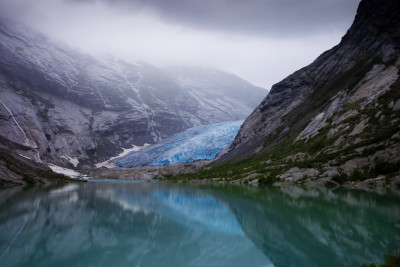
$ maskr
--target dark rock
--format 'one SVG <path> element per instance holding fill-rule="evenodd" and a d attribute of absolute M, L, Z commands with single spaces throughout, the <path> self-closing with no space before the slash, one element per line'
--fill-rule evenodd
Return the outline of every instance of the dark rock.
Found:
<path fill-rule="evenodd" d="M 330 50 L 324 53 L 308 66 L 294 73 L 273 86 L 269 94 L 245 121 L 234 141 L 230 146 L 227 153 L 221 157 L 219 161 L 225 161 L 233 159 L 242 159 L 259 152 L 268 151 L 289 134 L 294 135 L 320 113 L 327 110 L 339 92 L 355 94 L 374 82 L 379 80 L 383 72 L 372 73 L 368 80 L 366 75 L 378 64 L 386 64 L 386 70 L 390 65 L 398 68 L 395 62 L 399 61 L 400 49 L 400 2 L 396 0 L 381 1 L 373 0 L 363 0 L 360 4 L 353 24 L 339 44 Z M 379 95 L 389 88 L 399 77 L 393 74 L 387 79 L 387 86 L 375 86 Z M 355 88 L 364 77 L 366 84 L 362 87 Z M 349 101 L 345 100 L 341 105 L 349 104 Z"/>

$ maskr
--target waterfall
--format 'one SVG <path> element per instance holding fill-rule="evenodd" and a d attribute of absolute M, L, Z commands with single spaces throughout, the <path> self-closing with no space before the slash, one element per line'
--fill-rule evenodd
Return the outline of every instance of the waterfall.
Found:
<path fill-rule="evenodd" d="M 9 108 L 5 105 L 3 101 L 0 100 L 0 102 L 8 112 L 10 115 L 12 119 L 23 135 L 24 136 L 24 140 L 23 144 L 26 146 L 30 147 L 34 150 L 35 154 L 34 153 L 35 161 L 40 162 L 41 162 L 40 156 L 38 151 L 36 142 L 34 140 L 30 140 L 27 136 L 27 135 L 23 129 L 17 121 L 15 117 Z"/>

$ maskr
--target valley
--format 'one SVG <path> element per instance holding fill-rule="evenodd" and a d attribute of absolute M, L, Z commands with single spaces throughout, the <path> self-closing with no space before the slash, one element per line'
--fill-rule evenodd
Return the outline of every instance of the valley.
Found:
<path fill-rule="evenodd" d="M 308 66 L 296 72 L 273 86 L 269 93 L 231 74 L 216 70 L 197 67 L 170 67 L 162 69 L 143 63 L 128 63 L 116 58 L 106 57 L 98 59 L 52 42 L 45 37 L 21 25 L 2 22 L 0 111 L 2 118 L 2 148 L 6 151 L 12 148 L 14 156 L 73 169 L 101 176 L 94 166 L 141 167 L 136 170 L 102 170 L 117 179 L 117 173 L 134 180 L 144 165 L 187 164 L 194 161 L 211 161 L 186 167 L 167 167 L 160 173 L 157 167 L 149 177 L 168 178 L 177 181 L 195 181 L 211 179 L 216 182 L 263 184 L 307 184 L 333 186 L 343 185 L 367 187 L 396 188 L 400 182 L 399 167 L 399 75 L 398 18 L 394 16 L 382 23 L 378 20 L 393 11 L 386 7 L 373 8 L 376 3 L 361 3 L 352 26 L 338 45 L 324 53 Z M 239 130 L 240 122 L 231 130 L 214 135 L 212 125 L 246 118 Z M 126 155 L 131 148 L 151 146 Z M 197 135 L 197 126 L 205 133 Z M 379 29 L 379 37 L 372 33 Z M 126 151 L 124 158 L 117 156 Z M 394 11 L 399 6 L 393 3 Z"/>
<path fill-rule="evenodd" d="M 49 40 L 44 36 L 24 26 L 8 21 L 1 21 L 0 70 L 0 125 L 5 130 L 0 132 L 2 138 L 1 147 L 15 156 L 47 164 L 76 169 L 90 169 L 132 147 L 147 144 L 155 144 L 175 134 L 196 126 L 244 119 L 266 94 L 265 89 L 254 86 L 234 75 L 210 68 L 180 67 L 161 69 L 145 63 L 128 63 L 116 58 L 105 56 L 101 58 L 95 58 Z M 12 170 L 3 171 L 22 177 Z M 247 95 L 242 92 L 253 92 Z"/>
<path fill-rule="evenodd" d="M 400 263 L 400 0 L 275 1 L 199 1 L 116 1 L 22 0 L 0 1 L 0 261 L 2 266 L 339 266 L 395 267 Z M 269 90 L 253 84 L 272 84 L 271 76 L 275 83 Z"/>

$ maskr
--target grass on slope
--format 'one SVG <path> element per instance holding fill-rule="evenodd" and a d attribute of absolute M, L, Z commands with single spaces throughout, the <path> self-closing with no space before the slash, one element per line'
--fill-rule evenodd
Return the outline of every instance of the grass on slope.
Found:
<path fill-rule="evenodd" d="M 214 179 L 228 182 L 236 180 L 245 183 L 258 179 L 260 184 L 274 183 L 278 180 L 277 176 L 293 167 L 304 168 L 311 168 L 321 171 L 331 166 L 339 166 L 352 159 L 370 156 L 389 147 L 400 143 L 399 137 L 392 137 L 400 132 L 400 111 L 393 111 L 392 106 L 400 97 L 400 79 L 392 85 L 390 90 L 379 97 L 376 105 L 372 104 L 361 110 L 357 116 L 351 117 L 340 123 L 348 127 L 329 137 L 327 134 L 339 125 L 332 125 L 332 118 L 339 114 L 335 114 L 327 120 L 327 125 L 319 130 L 318 134 L 306 141 L 293 142 L 300 132 L 305 128 L 306 124 L 294 131 L 283 132 L 283 127 L 279 128 L 277 133 L 266 138 L 266 144 L 279 137 L 280 141 L 274 146 L 266 151 L 238 161 L 231 161 L 217 165 L 203 167 L 199 172 L 174 176 L 169 179 L 177 181 L 186 181 L 194 179 Z M 393 162 L 377 159 L 374 164 L 363 169 L 355 170 L 351 175 L 341 172 L 332 179 L 340 183 L 363 180 L 376 177 L 381 174 L 390 177 L 399 172 L 400 162 Z M 368 119 L 367 128 L 361 133 L 355 136 L 348 135 L 362 119 Z M 342 114 L 349 110 L 360 110 L 359 103 L 343 106 L 339 112 Z M 346 136 L 345 142 L 338 147 L 333 144 L 342 136 Z M 377 117 L 377 112 L 381 113 Z"/>

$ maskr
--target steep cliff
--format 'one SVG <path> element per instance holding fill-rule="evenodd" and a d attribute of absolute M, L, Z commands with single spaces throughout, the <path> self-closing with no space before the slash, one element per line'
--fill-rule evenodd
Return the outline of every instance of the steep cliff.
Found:
<path fill-rule="evenodd" d="M 299 70 L 273 86 L 269 94 L 245 121 L 227 153 L 220 157 L 219 162 L 227 162 L 203 174 L 204 177 L 213 177 L 217 174 L 230 180 L 273 182 L 277 180 L 295 182 L 340 182 L 366 180 L 370 178 L 392 178 L 399 175 L 400 157 L 400 82 L 399 77 L 400 57 L 400 2 L 395 0 L 380 1 L 374 0 L 363 0 L 360 4 L 353 24 L 339 44 L 316 59 L 312 64 Z"/>
<path fill-rule="evenodd" d="M 0 136 L 25 148 L 9 151 L 15 155 L 64 166 L 84 168 L 118 154 L 125 148 L 130 148 L 134 145 L 154 144 L 167 137 L 191 127 L 206 124 L 243 119 L 257 106 L 264 96 L 266 91 L 250 84 L 233 75 L 214 70 L 218 84 L 210 87 L 217 87 L 228 97 L 216 99 L 214 95 L 207 95 L 209 88 L 205 88 L 198 84 L 187 86 L 170 72 L 144 63 L 132 64 L 113 58 L 94 58 L 51 41 L 40 34 L 20 25 L 7 21 L 0 21 L 0 128 Z M 246 87 L 251 97 L 236 96 L 227 92 L 237 89 L 232 87 L 232 80 Z"/>
<path fill-rule="evenodd" d="M 399 57 L 400 19 L 398 1 L 385 1 L 385 5 L 378 1 L 366 0 L 359 5 L 358 13 L 352 26 L 342 40 L 340 44 L 323 54 L 310 65 L 296 72 L 272 87 L 270 93 L 246 120 L 232 146 L 231 156 L 244 156 L 258 149 L 262 149 L 265 139 L 272 134 L 280 134 L 280 130 L 293 131 L 292 122 L 296 126 L 301 127 L 317 114 L 327 110 L 336 99 L 353 96 L 352 98 L 341 102 L 352 103 L 362 99 L 362 106 L 374 101 L 380 95 L 386 91 L 398 78 Z M 329 111 L 330 115 L 346 103 L 342 103 Z M 373 84 L 378 81 L 382 84 Z"/>

